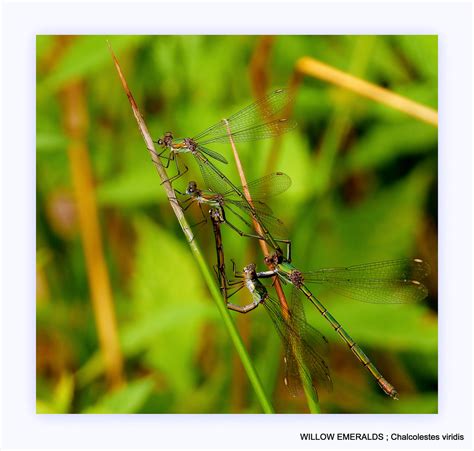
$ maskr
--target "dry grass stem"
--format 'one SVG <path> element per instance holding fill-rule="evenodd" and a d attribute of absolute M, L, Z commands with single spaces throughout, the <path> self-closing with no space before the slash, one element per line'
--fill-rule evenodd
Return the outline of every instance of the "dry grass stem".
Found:
<path fill-rule="evenodd" d="M 153 140 L 149 132 L 145 122 L 133 97 L 121 70 L 121 68 L 109 44 L 108 43 L 113 60 L 123 88 L 126 93 L 132 108 L 133 113 L 137 122 L 138 126 L 159 176 L 168 198 L 171 206 L 178 220 L 189 243 L 192 247 L 196 247 L 194 240 L 194 236 L 184 216 L 184 213 L 178 202 L 173 188 L 167 176 L 166 172 L 160 159 L 157 155 L 155 151 Z"/>
<path fill-rule="evenodd" d="M 251 195 L 248 189 L 248 184 L 236 147 L 232 137 L 229 125 L 227 123 L 227 129 L 229 136 L 229 138 L 240 179 L 243 187 L 244 194 L 249 204 L 253 207 Z M 283 314 L 287 317 L 289 309 L 287 301 L 279 279 L 275 275 L 272 279 L 274 283 L 274 287 L 280 302 L 282 308 Z M 264 257 L 270 256 L 270 251 L 265 240 L 258 239 Z M 264 236 L 260 225 L 256 219 L 252 217 L 254 228 L 258 235 Z M 272 265 L 267 263 L 267 265 L 270 269 L 274 269 Z"/>
<path fill-rule="evenodd" d="M 123 383 L 123 359 L 120 347 L 118 332 L 111 287 L 103 250 L 93 178 L 88 149 L 86 145 L 87 139 L 88 116 L 86 107 L 84 87 L 81 83 L 77 82 L 67 86 L 63 91 L 62 95 L 66 132 L 69 137 L 68 154 L 79 220 L 80 233 L 86 260 L 86 267 L 100 347 L 104 360 L 106 376 L 110 385 L 115 388 Z"/>
<path fill-rule="evenodd" d="M 160 159 L 155 153 L 153 141 L 142 116 L 130 90 L 116 58 L 109 44 L 109 48 L 118 74 L 131 106 L 140 131 L 144 139 L 148 150 L 157 170 L 168 198 L 171 206 L 186 237 L 201 273 L 218 308 L 225 325 L 256 394 L 262 408 L 265 413 L 274 413 L 273 408 L 268 398 L 258 375 L 252 363 L 243 343 L 231 318 L 230 314 L 223 301 L 220 290 L 216 285 L 214 277 L 207 265 L 191 230 L 184 215 L 183 211 L 176 198 L 175 193 L 168 178 Z"/>
<path fill-rule="evenodd" d="M 409 99 L 372 83 L 366 81 L 330 66 L 310 57 L 302 57 L 297 61 L 295 69 L 298 72 L 305 75 L 311 76 L 349 90 L 355 93 L 403 112 L 417 119 L 434 126 L 438 127 L 438 114 L 436 110 Z"/>

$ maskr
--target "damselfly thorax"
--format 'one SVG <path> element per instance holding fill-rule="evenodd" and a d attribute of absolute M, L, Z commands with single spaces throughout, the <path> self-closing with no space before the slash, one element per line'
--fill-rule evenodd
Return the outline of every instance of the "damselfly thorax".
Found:
<path fill-rule="evenodd" d="M 224 215 L 223 210 L 220 206 L 219 208 L 210 208 L 209 213 L 211 219 L 214 223 L 221 224 L 225 222 L 225 218 Z"/>
<path fill-rule="evenodd" d="M 200 204 L 205 204 L 214 209 L 222 209 L 224 205 L 223 195 L 218 193 L 214 193 L 206 192 L 198 188 L 196 182 L 190 181 L 186 190 L 186 194 L 192 197 L 196 201 Z"/>
<path fill-rule="evenodd" d="M 156 141 L 158 145 L 165 149 L 167 149 L 172 153 L 189 153 L 196 154 L 198 146 L 198 143 L 191 138 L 187 138 L 179 139 L 175 140 L 173 136 L 172 132 L 166 132 L 164 136 Z"/>
<path fill-rule="evenodd" d="M 256 269 L 256 265 L 252 263 L 243 268 L 243 273 L 242 273 L 245 285 L 251 294 L 254 302 L 257 301 L 257 303 L 263 303 L 268 297 L 268 293 L 265 287 L 262 283 L 257 277 Z"/>

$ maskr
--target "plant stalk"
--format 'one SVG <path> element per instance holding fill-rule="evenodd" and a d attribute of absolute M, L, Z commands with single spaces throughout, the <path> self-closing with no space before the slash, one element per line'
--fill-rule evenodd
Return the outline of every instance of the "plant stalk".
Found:
<path fill-rule="evenodd" d="M 233 139 L 229 125 L 226 120 L 227 130 L 235 161 L 245 196 L 250 205 L 253 207 L 252 199 L 251 196 L 243 167 Z M 309 381 L 300 367 L 299 369 L 302 383 L 310 412 L 313 413 L 320 413 L 320 408 L 316 392 L 313 388 L 310 379 Z M 275 275 L 272 279 L 274 288 L 279 300 L 283 316 L 287 321 L 289 316 L 289 306 L 279 278 Z M 263 240 L 258 240 L 264 257 L 268 257 L 270 253 L 267 243 Z M 260 225 L 256 219 L 252 216 L 252 220 L 255 230 L 259 236 L 263 236 L 263 232 Z M 267 262 L 265 258 L 265 263 L 270 270 L 274 269 L 272 264 Z"/>
<path fill-rule="evenodd" d="M 168 198 L 171 206 L 177 218 L 210 292 L 218 308 L 228 332 L 235 347 L 244 368 L 254 389 L 263 411 L 266 413 L 274 413 L 274 410 L 266 395 L 265 391 L 258 375 L 252 363 L 228 310 L 226 308 L 219 290 L 216 284 L 212 273 L 207 265 L 198 245 L 197 244 L 191 229 L 178 202 L 174 191 L 159 157 L 156 155 L 153 141 L 142 116 L 130 90 L 121 69 L 118 61 L 109 43 L 108 44 L 113 60 L 124 90 L 129 100 L 131 107 L 139 128 L 151 157 L 157 170 Z"/>
<path fill-rule="evenodd" d="M 295 70 L 302 74 L 311 76 L 349 90 L 354 92 L 359 95 L 384 104 L 436 127 L 438 126 L 438 112 L 431 108 L 400 95 L 335 68 L 310 57 L 302 57 L 296 63 Z"/>

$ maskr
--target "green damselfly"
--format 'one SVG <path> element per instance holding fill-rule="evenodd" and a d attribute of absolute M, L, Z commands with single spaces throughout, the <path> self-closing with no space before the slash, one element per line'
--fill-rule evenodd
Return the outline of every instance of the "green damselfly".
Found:
<path fill-rule="evenodd" d="M 211 209 L 208 213 L 217 214 L 214 210 L 219 209 L 218 216 L 241 236 L 246 236 L 265 240 L 277 250 L 281 252 L 278 243 L 285 243 L 287 247 L 287 253 L 291 252 L 290 242 L 286 238 L 287 232 L 282 222 L 272 214 L 270 207 L 263 201 L 267 199 L 278 195 L 286 191 L 291 186 L 291 180 L 289 176 L 281 172 L 275 172 L 251 182 L 245 187 L 248 191 L 252 200 L 251 204 L 236 193 L 235 189 L 229 189 L 226 185 L 221 183 L 217 185 L 217 192 L 203 190 L 199 189 L 195 181 L 190 181 L 185 194 L 189 196 L 185 203 L 190 202 L 184 209 L 185 211 L 194 202 L 198 203 L 203 216 L 203 223 L 208 220 L 201 207 L 205 204 Z M 226 211 L 230 212 L 249 228 L 253 229 L 248 217 L 253 218 L 259 223 L 262 235 L 256 235 L 252 233 L 244 232 L 227 218 Z M 238 193 L 244 193 L 244 187 L 238 187 Z"/>
<path fill-rule="evenodd" d="M 213 226 L 216 249 L 217 264 L 215 268 L 221 291 L 228 309 L 242 313 L 246 313 L 253 310 L 259 305 L 263 305 L 274 325 L 283 344 L 285 351 L 285 384 L 294 396 L 302 386 L 301 381 L 306 381 L 309 385 L 313 385 L 313 379 L 317 380 L 318 384 L 330 389 L 332 385 L 328 367 L 323 357 L 327 352 L 327 340 L 323 335 L 307 323 L 298 290 L 294 289 L 287 310 L 282 310 L 280 302 L 269 296 L 267 289 L 256 276 L 255 265 L 251 264 L 245 267 L 242 275 L 244 281 L 229 282 L 226 275 L 224 250 L 220 228 L 221 224 L 225 222 L 220 208 L 211 208 L 209 212 Z M 252 302 L 246 305 L 240 306 L 229 302 L 229 298 L 245 286 L 252 295 Z M 237 285 L 237 287 L 230 295 L 229 290 Z"/>
<path fill-rule="evenodd" d="M 242 277 L 243 281 L 234 283 L 230 282 L 229 285 L 239 285 L 229 298 L 244 286 L 248 289 L 252 296 L 252 302 L 244 306 L 240 306 L 227 302 L 227 308 L 243 313 L 251 311 L 259 305 L 263 306 L 270 317 L 282 341 L 284 348 L 285 376 L 285 384 L 294 396 L 307 381 L 310 385 L 331 389 L 332 385 L 328 366 L 324 360 L 327 353 L 327 339 L 318 331 L 307 323 L 298 290 L 293 289 L 287 308 L 283 310 L 281 302 L 270 296 L 266 288 L 257 276 L 255 264 L 250 264 L 243 268 L 243 273 L 235 275 Z"/>
<path fill-rule="evenodd" d="M 236 193 L 238 189 L 208 158 L 227 164 L 227 160 L 219 153 L 207 148 L 211 144 L 229 142 L 230 138 L 234 143 L 250 142 L 269 138 L 280 135 L 289 131 L 296 127 L 296 122 L 278 116 L 290 101 L 291 97 L 286 89 L 277 89 L 266 96 L 249 105 L 226 119 L 222 120 L 191 138 L 174 138 L 172 133 L 168 132 L 155 142 L 163 149 L 157 156 L 167 159 L 166 168 L 171 161 L 175 161 L 177 174 L 169 179 L 172 181 L 184 174 L 187 170 L 181 171 L 176 156 L 183 153 L 191 153 L 195 158 L 208 189 L 219 193 L 217 184 L 224 182 L 228 188 L 234 189 Z M 168 150 L 168 156 L 164 155 Z"/>
<path fill-rule="evenodd" d="M 216 223 L 213 219 L 218 259 L 218 278 L 229 309 L 244 313 L 251 311 L 269 298 L 265 288 L 258 280 L 277 276 L 284 284 L 291 284 L 311 302 L 341 337 L 361 363 L 377 381 L 383 391 L 394 399 L 398 399 L 398 394 L 394 386 L 385 379 L 361 348 L 321 302 L 314 295 L 304 283 L 313 283 L 329 287 L 348 297 L 364 302 L 375 303 L 405 303 L 421 301 L 427 296 L 427 289 L 421 282 L 429 273 L 429 265 L 420 259 L 402 259 L 378 262 L 346 267 L 327 268 L 303 273 L 291 264 L 291 242 L 287 241 L 287 257 L 283 256 L 279 247 L 273 255 L 266 258 L 266 263 L 274 269 L 256 273 L 254 265 L 248 265 L 240 275 L 234 272 L 235 276 L 244 278 L 244 282 L 226 283 L 224 259 L 220 229 L 216 233 Z M 228 302 L 228 285 L 238 285 L 237 291 L 246 286 L 253 296 L 253 301 L 247 305 L 239 306 Z M 227 220 L 223 209 L 229 209 L 229 202 L 225 203 L 222 196 L 216 198 L 211 196 L 209 203 L 211 218 L 218 218 L 219 225 Z M 284 326 L 286 317 L 293 314 L 290 306 L 285 313 L 285 307 L 280 305 L 279 310 L 280 319 L 274 320 L 276 308 L 272 308 L 272 319 L 280 332 Z M 299 321 L 302 315 L 297 313 L 288 333 L 292 336 L 291 349 L 297 349 L 297 334 L 292 331 L 298 325 L 303 326 L 304 321 Z M 313 365 L 308 362 L 301 371 L 306 374 Z M 272 176 L 268 176 L 265 184 L 271 186 Z M 297 354 L 302 357 L 307 353 L 301 349 Z M 258 179 L 254 186 L 263 185 Z M 278 304 L 270 299 L 270 304 L 274 306 Z M 289 338 L 283 338 L 284 342 L 288 342 Z M 294 357 L 293 361 L 298 361 L 298 356 Z M 252 184 L 248 184 L 251 193 Z M 266 234 L 271 236 L 267 228 Z M 270 187 L 267 192 L 272 192 Z M 260 190 L 255 190 L 257 195 Z M 266 223 L 260 219 L 260 223 Z"/>
<path fill-rule="evenodd" d="M 398 393 L 394 386 L 387 381 L 377 369 L 360 347 L 328 310 L 313 294 L 307 287 L 305 283 L 313 283 L 329 287 L 348 297 L 364 302 L 385 304 L 417 302 L 423 300 L 428 294 L 427 288 L 421 282 L 429 273 L 429 265 L 420 259 L 402 259 L 364 264 L 345 267 L 329 268 L 306 272 L 302 272 L 294 267 L 288 259 L 284 258 L 281 254 L 276 253 L 266 261 L 275 269 L 255 273 L 254 277 L 258 279 L 278 276 L 283 283 L 291 284 L 300 291 L 317 309 L 340 336 L 361 363 L 377 381 L 383 391 L 394 399 L 398 399 Z"/>
<path fill-rule="evenodd" d="M 304 282 L 328 286 L 344 295 L 363 302 L 387 304 L 416 302 L 425 298 L 428 293 L 426 288 L 421 282 L 429 273 L 429 265 L 420 259 L 400 259 L 345 267 L 321 269 L 303 273 L 291 264 L 291 242 L 287 240 L 287 257 L 284 257 L 267 226 L 263 237 L 256 237 L 271 243 L 276 252 L 265 259 L 271 270 L 262 272 L 246 271 L 245 284 L 253 296 L 253 302 L 244 306 L 237 306 L 228 302 L 228 291 L 226 287 L 223 251 L 219 257 L 222 263 L 218 271 L 219 281 L 229 309 L 244 313 L 252 311 L 267 297 L 255 280 L 277 276 L 284 284 L 291 284 L 305 296 L 318 310 L 341 337 L 361 363 L 377 381 L 383 391 L 394 399 L 398 399 L 397 390 L 382 375 L 360 347 L 328 310 L 313 294 Z M 228 222 L 225 218 L 224 208 L 229 210 L 229 201 L 224 202 L 225 197 L 212 195 L 206 199 L 201 192 L 197 192 L 198 202 L 211 204 L 211 217 L 213 209 L 219 209 L 218 217 L 222 218 L 222 222 Z M 263 213 L 254 209 L 250 212 L 265 228 L 265 221 L 260 217 Z M 256 180 L 255 186 L 271 186 L 274 177 L 270 175 L 265 183 Z M 291 315 L 291 308 L 288 312 L 282 311 L 280 324 L 284 324 L 285 314 Z M 292 339 L 292 348 L 296 349 L 296 339 Z M 247 205 L 243 203 L 242 211 L 246 211 Z M 301 321 L 295 320 L 293 328 Z M 297 351 L 303 356 L 305 351 Z M 251 193 L 252 184 L 248 184 Z M 271 188 L 267 188 L 268 192 L 272 192 Z M 254 190 L 258 195 L 260 190 Z M 308 372 L 303 368 L 303 373 Z M 294 337 L 294 333 L 288 332 Z"/>
<path fill-rule="evenodd" d="M 297 269 L 291 262 L 291 242 L 286 240 L 288 256 L 284 256 L 276 241 L 271 234 L 270 227 L 265 227 L 266 220 L 262 218 L 262 212 L 254 208 L 249 212 L 263 226 L 264 234 L 256 237 L 265 240 L 274 247 L 276 253 L 265 258 L 266 263 L 273 269 L 255 273 L 254 279 L 277 277 L 285 284 L 291 284 L 302 293 L 314 305 L 346 343 L 357 358 L 376 380 L 385 393 L 397 400 L 397 390 L 381 374 L 360 347 L 340 324 L 306 286 L 305 282 L 328 286 L 344 295 L 360 301 L 372 303 L 405 303 L 421 301 L 427 296 L 427 289 L 421 282 L 429 273 L 429 265 L 420 259 L 400 259 L 345 267 L 321 269 L 315 271 L 303 272 Z M 197 192 L 198 202 L 210 204 L 212 208 L 219 208 L 222 222 L 226 222 L 224 209 L 228 209 L 232 202 L 224 201 L 226 196 L 212 194 L 207 200 L 201 192 Z M 256 288 L 255 280 L 247 277 L 246 288 L 257 295 L 249 305 L 237 306 L 228 303 L 228 308 L 244 313 L 251 311 L 261 303 L 263 297 Z M 264 191 L 270 193 L 274 192 L 271 187 L 275 177 L 270 174 L 263 184 L 260 180 L 254 182 L 256 186 L 263 185 L 268 187 Z M 252 184 L 249 184 L 249 191 L 252 198 Z M 258 201 L 259 190 L 254 190 Z M 248 206 L 242 202 L 244 212 Z"/>

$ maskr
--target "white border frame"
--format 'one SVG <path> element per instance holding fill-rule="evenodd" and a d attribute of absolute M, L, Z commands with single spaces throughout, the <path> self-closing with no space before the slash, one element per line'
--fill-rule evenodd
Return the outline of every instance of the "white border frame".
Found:
<path fill-rule="evenodd" d="M 472 262 L 470 252 L 472 244 L 472 191 L 470 187 L 472 163 L 472 110 L 468 100 L 472 98 L 472 8 L 470 3 L 439 2 L 401 3 L 370 2 L 232 3 L 228 2 L 150 3 L 67 3 L 15 2 L 4 2 L 2 25 L 2 161 L 1 184 L 2 216 L 1 220 L 2 256 L 2 411 L 3 445 L 8 447 L 109 448 L 189 447 L 218 448 L 250 447 L 269 448 L 310 448 L 321 445 L 327 448 L 422 448 L 471 447 L 472 349 Z M 112 415 L 35 415 L 35 212 L 35 34 L 93 34 L 432 34 L 439 34 L 439 104 L 440 114 L 439 149 L 439 414 L 435 415 Z M 463 433 L 466 439 L 461 442 L 301 442 L 299 432 L 332 432 Z"/>

